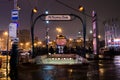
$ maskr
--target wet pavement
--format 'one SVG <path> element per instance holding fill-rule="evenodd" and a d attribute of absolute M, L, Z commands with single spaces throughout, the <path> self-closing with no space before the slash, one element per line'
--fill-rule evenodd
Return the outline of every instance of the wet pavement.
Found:
<path fill-rule="evenodd" d="M 108 59 L 102 60 L 90 60 L 90 64 L 88 65 L 38 65 L 26 63 L 27 64 L 22 64 L 18 66 L 18 80 L 120 80 L 120 55 L 116 55 L 118 56 L 115 56 L 113 60 L 106 60 Z M 0 80 L 2 80 L 1 77 Z"/>
<path fill-rule="evenodd" d="M 10 79 L 7 75 L 9 72 L 9 63 L 6 61 L 7 57 L 8 56 L 1 56 L 0 54 L 0 62 L 1 60 L 0 64 L 1 66 L 0 67 L 0 80 L 10 80 Z M 11 57 L 8 57 L 8 61 L 10 58 Z M 8 67 L 5 66 L 8 65 Z M 1 65 L 1 64 L 2 64 L 3 65 Z"/>

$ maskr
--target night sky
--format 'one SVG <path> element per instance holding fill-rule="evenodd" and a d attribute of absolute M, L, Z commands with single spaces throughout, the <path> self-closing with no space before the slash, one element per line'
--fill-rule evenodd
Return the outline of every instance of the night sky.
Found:
<path fill-rule="evenodd" d="M 71 7 L 72 8 L 66 7 L 66 6 L 59 3 L 55 0 L 18 0 L 18 5 L 19 5 L 21 9 L 19 13 L 19 19 L 18 21 L 19 25 L 18 29 L 29 29 L 30 31 L 30 17 L 32 8 L 37 7 L 38 11 L 38 13 L 34 15 L 34 18 L 41 14 L 45 13 L 46 10 L 50 11 L 49 12 L 49 14 L 74 14 L 79 15 L 82 19 L 83 17 L 83 15 L 79 12 L 78 12 L 73 9 L 78 9 L 78 8 L 81 4 L 85 9 L 85 13 L 88 13 L 86 14 L 91 15 L 93 10 L 97 12 L 98 22 L 99 33 L 100 35 L 104 35 L 104 27 L 103 22 L 107 20 L 107 21 L 113 19 L 119 19 L 115 22 L 120 25 L 120 0 L 58 0 L 65 4 Z M 67 38 L 76 38 L 78 32 L 81 31 L 82 31 L 82 26 L 81 22 L 77 19 L 76 19 L 72 21 L 50 21 L 49 25 L 48 23 L 47 25 L 44 21 L 38 20 L 35 26 L 35 35 L 37 35 L 40 39 L 41 40 L 45 39 L 46 27 L 47 26 L 50 28 L 49 33 L 51 39 L 55 39 L 55 37 L 57 34 L 55 28 L 59 26 L 63 29 L 63 34 L 66 35 Z M 11 10 L 13 10 L 13 0 L 0 0 L 0 30 L 5 29 L 3 30 L 7 30 L 8 28 L 8 26 L 11 21 Z M 87 16 L 86 18 L 87 24 L 87 34 L 90 32 L 88 31 L 92 29 L 92 18 Z M 104 38 L 103 36 L 102 38 Z"/>

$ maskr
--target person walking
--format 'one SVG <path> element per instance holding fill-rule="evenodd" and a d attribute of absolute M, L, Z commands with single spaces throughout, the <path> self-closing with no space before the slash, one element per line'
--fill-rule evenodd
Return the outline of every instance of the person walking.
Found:
<path fill-rule="evenodd" d="M 54 52 L 54 50 L 52 46 L 50 46 L 49 51 L 49 53 L 53 54 Z"/>

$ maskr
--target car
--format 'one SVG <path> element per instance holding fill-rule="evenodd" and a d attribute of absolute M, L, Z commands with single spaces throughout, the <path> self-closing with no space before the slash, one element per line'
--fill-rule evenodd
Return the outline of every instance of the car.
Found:
<path fill-rule="evenodd" d="M 109 48 L 107 47 L 101 47 L 99 50 L 99 54 L 103 54 L 109 51 Z"/>
<path fill-rule="evenodd" d="M 10 51 L 1 51 L 1 55 L 8 55 L 6 54 L 10 55 Z"/>

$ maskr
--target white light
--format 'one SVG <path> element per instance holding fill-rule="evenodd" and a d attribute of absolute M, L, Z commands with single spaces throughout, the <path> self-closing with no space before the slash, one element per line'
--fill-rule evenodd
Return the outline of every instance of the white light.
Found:
<path fill-rule="evenodd" d="M 57 59 L 60 60 L 60 58 Z"/>
<path fill-rule="evenodd" d="M 51 59 L 54 60 L 54 58 Z"/>
<path fill-rule="evenodd" d="M 50 21 L 46 21 L 47 25 L 49 22 Z"/>
<path fill-rule="evenodd" d="M 78 34 L 81 34 L 81 32 L 78 32 Z"/>
<path fill-rule="evenodd" d="M 48 14 L 50 12 L 46 11 L 45 10 L 45 14 Z"/>
<path fill-rule="evenodd" d="M 115 43 L 116 42 L 120 41 L 120 39 L 114 39 Z"/>
<path fill-rule="evenodd" d="M 91 29 L 90 32 L 91 35 L 93 33 Z"/>

